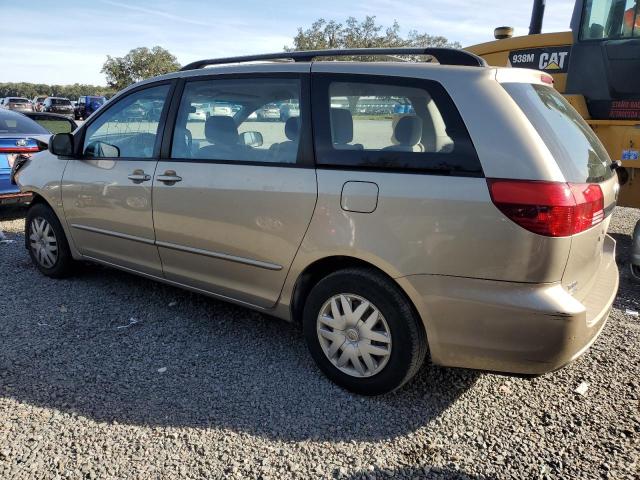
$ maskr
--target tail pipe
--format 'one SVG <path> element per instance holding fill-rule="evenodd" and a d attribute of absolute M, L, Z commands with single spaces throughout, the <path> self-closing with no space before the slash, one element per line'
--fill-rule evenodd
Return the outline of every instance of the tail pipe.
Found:
<path fill-rule="evenodd" d="M 534 2 L 531 19 L 529 30 L 529 35 L 540 34 L 542 30 L 544 16 L 546 5 L 546 0 L 534 0 Z"/>

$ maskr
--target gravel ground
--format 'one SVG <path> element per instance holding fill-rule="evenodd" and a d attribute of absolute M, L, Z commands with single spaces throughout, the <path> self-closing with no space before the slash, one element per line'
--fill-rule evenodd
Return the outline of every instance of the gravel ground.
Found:
<path fill-rule="evenodd" d="M 0 226 L 15 243 L 0 245 L 2 281 L 0 335 L 0 479 L 27 478 L 439 478 L 485 479 L 500 478 L 640 479 L 640 319 L 624 312 L 640 309 L 640 286 L 632 284 L 628 272 L 629 235 L 640 214 L 638 210 L 617 208 L 611 229 L 617 240 L 623 282 L 611 318 L 601 337 L 586 355 L 563 370 L 533 380 L 426 366 L 409 386 L 392 395 L 376 398 L 357 397 L 337 388 L 319 373 L 306 351 L 300 328 L 250 311 L 102 267 L 88 266 L 73 278 L 59 282 L 37 274 L 23 247 L 23 209 L 5 209 L 0 215 Z M 573 392 L 584 381 L 590 384 L 585 396 Z"/>

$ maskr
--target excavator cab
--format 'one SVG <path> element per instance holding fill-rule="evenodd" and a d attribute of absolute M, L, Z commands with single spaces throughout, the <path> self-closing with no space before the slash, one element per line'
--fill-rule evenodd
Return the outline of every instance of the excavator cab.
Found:
<path fill-rule="evenodd" d="M 578 94 L 584 96 L 591 119 L 600 120 L 640 120 L 640 0 L 577 0 L 575 6 L 571 24 L 573 38 L 565 94 Z"/>
<path fill-rule="evenodd" d="M 621 187 L 617 205 L 640 208 L 640 0 L 576 0 L 571 21 L 571 31 L 541 34 L 546 0 L 534 0 L 529 35 L 514 37 L 512 27 L 497 27 L 494 33 L 495 41 L 467 47 L 467 50 L 484 58 L 490 65 L 537 69 L 551 75 L 556 87 L 594 130 L 617 167 Z M 640 280 L 640 220 L 634 231 L 631 261 L 633 276 Z"/>

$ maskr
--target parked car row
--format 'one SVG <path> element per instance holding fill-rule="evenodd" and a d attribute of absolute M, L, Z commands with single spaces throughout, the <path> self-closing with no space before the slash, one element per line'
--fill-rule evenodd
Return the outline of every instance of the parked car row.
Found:
<path fill-rule="evenodd" d="M 107 99 L 103 96 L 80 96 L 77 101 L 72 101 L 67 98 L 50 96 L 36 96 L 32 100 L 22 97 L 10 97 L 0 98 L 0 108 L 23 112 L 39 112 L 56 113 L 64 115 L 77 120 L 82 120 L 86 118 L 106 103 Z"/>
<path fill-rule="evenodd" d="M 24 161 L 32 154 L 46 148 L 51 134 L 64 133 L 69 133 L 77 129 L 77 124 L 69 116 L 52 113 L 28 111 L 21 113 L 8 109 L 0 110 L 0 205 L 30 202 L 32 195 L 21 193 L 17 185 L 11 181 L 11 171 L 18 166 L 19 162 Z"/>
<path fill-rule="evenodd" d="M 0 100 L 0 107 L 11 110 L 22 112 L 26 111 L 30 112 L 34 110 L 33 104 L 27 98 L 19 97 L 6 97 L 1 99 Z"/>

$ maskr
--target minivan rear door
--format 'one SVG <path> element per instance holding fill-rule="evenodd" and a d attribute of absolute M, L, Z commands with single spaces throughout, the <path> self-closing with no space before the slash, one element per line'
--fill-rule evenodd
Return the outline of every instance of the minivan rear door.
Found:
<path fill-rule="evenodd" d="M 601 142 L 590 127 L 573 107 L 551 86 L 541 84 L 521 83 L 502 83 L 502 85 L 520 107 L 536 130 L 554 158 L 567 183 L 582 185 L 594 184 L 602 191 L 602 214 L 593 219 L 594 227 L 572 236 L 571 250 L 563 278 L 563 284 L 579 299 L 587 293 L 602 260 L 605 238 L 612 212 L 616 204 L 619 191 L 619 184 L 610 158 Z"/>

